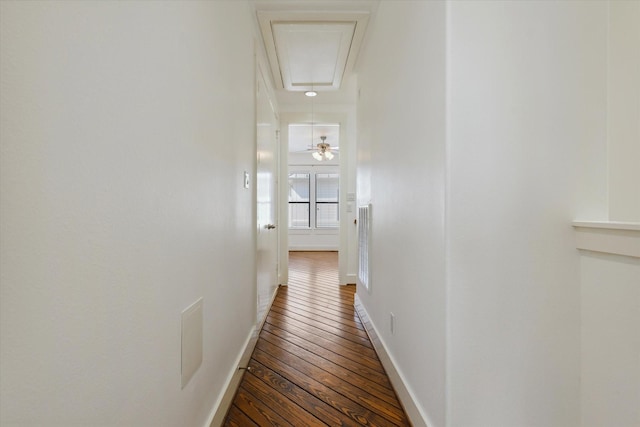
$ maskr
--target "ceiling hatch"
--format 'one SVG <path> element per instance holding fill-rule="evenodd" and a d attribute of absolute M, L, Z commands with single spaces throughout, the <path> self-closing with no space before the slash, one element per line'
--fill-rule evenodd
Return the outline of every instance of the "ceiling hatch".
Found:
<path fill-rule="evenodd" d="M 266 49 L 276 86 L 289 91 L 324 90 L 334 90 L 339 89 L 344 76 L 350 71 L 354 63 L 361 43 L 368 18 L 368 12 L 287 12 L 259 11 L 258 16 Z"/>

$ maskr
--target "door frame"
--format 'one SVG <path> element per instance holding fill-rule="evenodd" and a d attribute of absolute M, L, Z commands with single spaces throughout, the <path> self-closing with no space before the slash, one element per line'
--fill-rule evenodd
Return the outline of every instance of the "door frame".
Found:
<path fill-rule="evenodd" d="M 313 116 L 313 123 L 336 123 L 340 125 L 340 159 L 339 163 L 340 179 L 340 209 L 339 248 L 338 252 L 339 258 L 339 283 L 343 285 L 356 282 L 351 280 L 348 274 L 349 247 L 349 227 L 352 222 L 352 212 L 347 212 L 347 198 L 349 186 L 350 143 L 347 130 L 349 114 L 340 112 L 334 112 L 324 113 L 316 111 Z M 296 123 L 312 123 L 311 112 L 280 112 L 280 153 L 279 190 L 280 200 L 278 204 L 279 208 L 279 241 L 280 245 L 278 278 L 279 284 L 284 285 L 288 284 L 288 253 L 289 249 L 288 228 L 288 200 L 285 196 L 288 192 L 288 125 Z"/>
<path fill-rule="evenodd" d="M 280 120 L 276 97 L 270 84 L 269 76 L 265 72 L 264 64 L 256 57 L 255 72 L 255 87 L 254 92 L 256 97 L 255 110 L 255 150 L 253 188 L 253 197 L 255 214 L 254 221 L 256 227 L 255 232 L 255 248 L 256 252 L 255 259 L 255 287 L 256 293 L 255 297 L 256 313 L 256 331 L 259 331 L 265 319 L 272 302 L 276 295 L 279 282 L 278 274 L 280 262 L 280 215 L 279 211 L 280 189 L 279 182 L 280 172 Z M 260 158 L 263 154 L 260 149 L 258 138 L 259 115 L 258 94 L 259 87 L 264 89 L 263 94 L 268 102 L 272 115 L 274 146 L 272 155 L 273 159 L 273 221 L 276 227 L 274 232 L 275 242 L 275 258 L 273 290 L 270 290 L 269 295 L 261 295 L 260 282 L 258 276 L 259 270 L 259 254 L 258 254 L 260 234 L 264 232 L 260 227 L 258 209 L 259 211 L 258 176 Z"/>

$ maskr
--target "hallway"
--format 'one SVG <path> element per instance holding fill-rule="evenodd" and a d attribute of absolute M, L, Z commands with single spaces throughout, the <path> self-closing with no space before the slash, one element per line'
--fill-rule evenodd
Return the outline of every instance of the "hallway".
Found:
<path fill-rule="evenodd" d="M 245 377 L 228 425 L 384 424 L 423 427 L 640 427 L 640 27 L 640 1 L 339 0 L 127 1 L 0 0 L 0 426 L 206 427 L 223 425 L 240 381 Z M 338 276 L 333 259 L 301 273 L 311 262 L 305 254 L 286 265 L 288 250 L 339 250 Z M 310 176 L 299 193 L 289 189 L 291 173 Z M 337 197 L 313 180 L 320 174 L 327 184 L 338 177 Z M 317 160 L 325 138 L 336 158 Z M 300 131 L 302 145 L 289 144 L 295 129 Z M 320 211 L 338 215 L 318 223 Z M 362 327 L 373 337 L 376 359 Z"/>
<path fill-rule="evenodd" d="M 227 418 L 226 425 L 233 426 L 260 425 L 344 425 L 348 426 L 365 425 L 375 426 L 410 425 L 353 307 L 354 286 L 338 287 L 338 252 L 290 252 L 290 278 L 288 287 L 281 287 L 268 315 L 253 355 Z"/>

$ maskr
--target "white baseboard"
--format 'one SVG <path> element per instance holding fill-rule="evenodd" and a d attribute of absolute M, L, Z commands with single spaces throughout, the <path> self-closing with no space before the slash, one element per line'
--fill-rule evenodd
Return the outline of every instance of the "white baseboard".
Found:
<path fill-rule="evenodd" d="M 245 366 L 248 362 L 257 341 L 258 334 L 256 330 L 252 328 L 242 348 L 231 369 L 227 378 L 225 390 L 216 401 L 204 427 L 216 427 L 221 426 L 224 422 L 226 414 L 231 404 L 236 391 L 238 387 L 244 371 L 239 369 L 240 366 Z"/>
<path fill-rule="evenodd" d="M 403 376 L 396 367 L 396 363 L 387 351 L 384 342 L 378 333 L 365 308 L 356 293 L 354 303 L 356 311 L 362 322 L 380 360 L 389 377 L 389 378 L 408 417 L 414 427 L 419 427 L 436 426 L 428 421 L 428 417 L 423 412 L 418 404 L 412 392 L 407 386 Z"/>
<path fill-rule="evenodd" d="M 265 314 L 256 327 L 251 330 L 238 356 L 235 361 L 227 378 L 225 391 L 215 403 L 204 427 L 219 427 L 223 425 L 227 413 L 232 403 L 234 397 L 244 373 L 239 367 L 247 366 L 257 342 L 259 333 L 263 327 L 266 317 L 277 294 L 278 288 L 277 286 L 270 299 L 269 308 L 265 310 Z"/>
<path fill-rule="evenodd" d="M 333 245 L 328 246 L 308 245 L 290 245 L 288 248 L 289 251 L 338 251 L 339 249 L 337 246 Z"/>
<path fill-rule="evenodd" d="M 357 282 L 357 275 L 355 274 L 347 274 L 346 276 L 347 284 L 356 284 Z"/>
<path fill-rule="evenodd" d="M 267 308 L 264 312 L 264 314 L 260 320 L 259 319 L 258 325 L 256 330 L 257 334 L 256 335 L 260 332 L 266 320 L 266 318 L 277 295 L 280 286 L 284 286 L 282 285 L 278 285 L 270 297 L 270 300 Z"/>

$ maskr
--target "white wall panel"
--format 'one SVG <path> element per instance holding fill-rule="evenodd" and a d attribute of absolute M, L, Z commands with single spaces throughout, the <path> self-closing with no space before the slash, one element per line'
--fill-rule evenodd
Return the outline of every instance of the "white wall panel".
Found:
<path fill-rule="evenodd" d="M 581 273 L 582 279 L 581 296 L 582 312 L 581 317 L 582 323 L 581 346 L 582 350 L 581 371 L 581 411 L 583 427 L 592 427 L 606 425 L 628 427 L 640 425 L 640 329 L 640 258 L 611 255 L 585 251 L 581 255 Z"/>

